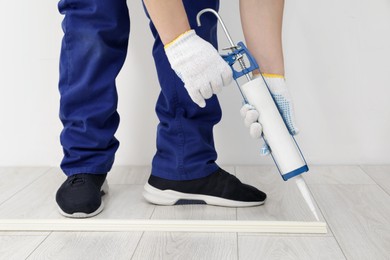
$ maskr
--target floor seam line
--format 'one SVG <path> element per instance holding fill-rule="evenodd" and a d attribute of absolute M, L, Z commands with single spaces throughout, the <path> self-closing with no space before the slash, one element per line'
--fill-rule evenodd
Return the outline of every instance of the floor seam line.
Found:
<path fill-rule="evenodd" d="M 0 208 L 1 210 L 1 206 L 8 201 L 14 197 L 28 187 L 37 181 L 49 172 L 53 167 L 50 167 L 46 170 L 40 175 L 35 179 L 23 187 L 8 198 L 2 202 L 0 204 Z"/>
<path fill-rule="evenodd" d="M 131 260 L 133 259 L 136 252 L 143 237 L 146 231 L 143 231 L 138 241 L 133 253 L 130 258 L 130 260 Z"/>
<path fill-rule="evenodd" d="M 390 196 L 390 193 L 387 192 L 375 179 L 370 176 L 370 174 L 363 169 L 359 163 L 358 167 L 372 180 L 375 184 L 377 186 L 382 190 L 389 196 Z"/>
<path fill-rule="evenodd" d="M 53 235 L 51 234 L 55 232 L 50 232 L 39 244 L 25 259 L 26 260 L 31 257 L 32 254 L 46 241 L 50 235 Z"/>

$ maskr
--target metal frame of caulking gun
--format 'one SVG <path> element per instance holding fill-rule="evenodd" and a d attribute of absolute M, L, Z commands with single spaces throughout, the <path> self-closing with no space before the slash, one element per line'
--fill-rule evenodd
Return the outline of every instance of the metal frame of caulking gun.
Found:
<path fill-rule="evenodd" d="M 241 94 L 243 98 L 245 103 L 249 103 L 248 102 L 239 85 L 237 79 L 243 76 L 247 77 L 248 83 L 251 79 L 249 73 L 257 69 L 260 69 L 259 65 L 246 47 L 242 42 L 238 42 L 236 46 L 234 43 L 222 19 L 216 11 L 210 8 L 207 8 L 200 11 L 197 15 L 197 25 L 201 27 L 200 16 L 206 12 L 211 12 L 216 16 L 220 23 L 226 35 L 231 47 L 224 49 L 225 50 L 231 50 L 231 52 L 226 55 L 221 55 L 226 62 L 231 66 L 233 73 L 233 77 Z M 305 163 L 305 165 L 283 175 L 278 164 L 273 155 L 271 149 L 271 156 L 280 174 L 284 181 L 294 177 L 308 171 L 309 169 L 306 161 L 293 135 L 290 134 L 295 144 L 299 151 L 301 157 Z M 241 67 L 241 71 L 237 71 L 233 68 L 233 64 L 238 61 Z M 251 64 L 247 67 L 243 59 L 245 55 Z M 262 74 L 260 74 L 269 92 L 270 92 L 269 87 L 267 83 Z M 287 125 L 281 112 L 277 106 L 276 106 L 285 124 L 287 129 Z M 262 135 L 264 142 L 268 145 L 266 138 Z M 274 99 L 272 95 L 270 96 Z M 274 102 L 276 104 L 275 99 Z"/>

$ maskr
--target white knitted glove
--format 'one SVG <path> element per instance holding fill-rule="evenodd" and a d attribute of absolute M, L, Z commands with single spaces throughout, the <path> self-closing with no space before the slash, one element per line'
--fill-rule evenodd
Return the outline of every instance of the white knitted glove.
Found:
<path fill-rule="evenodd" d="M 287 87 L 284 77 L 273 76 L 269 76 L 263 75 L 266 81 L 270 91 L 284 120 L 291 135 L 297 135 L 299 132 L 295 119 L 295 115 L 294 110 L 292 99 Z M 260 77 L 260 75 L 257 75 L 252 78 Z"/>
<path fill-rule="evenodd" d="M 196 34 L 194 30 L 190 30 L 177 38 L 177 39 L 165 46 L 165 51 L 172 68 L 181 79 L 191 98 L 198 105 L 203 108 L 206 104 L 205 100 L 220 92 L 223 86 L 230 84 L 232 80 L 232 70 L 225 60 L 224 61 L 215 48 L 209 43 L 198 36 Z"/>
<path fill-rule="evenodd" d="M 251 105 L 246 103 L 242 107 L 240 111 L 241 116 L 244 118 L 244 122 L 245 126 L 249 128 L 249 131 L 252 138 L 257 139 L 261 137 L 262 133 L 262 126 L 259 122 L 259 113 L 254 106 Z"/>

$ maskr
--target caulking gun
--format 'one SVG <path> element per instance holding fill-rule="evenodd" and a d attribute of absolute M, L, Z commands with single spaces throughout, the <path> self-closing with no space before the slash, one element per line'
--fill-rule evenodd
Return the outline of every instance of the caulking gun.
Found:
<path fill-rule="evenodd" d="M 313 214 L 319 220 L 316 210 L 309 191 L 301 174 L 309 170 L 304 157 L 294 137 L 289 131 L 287 126 L 283 118 L 263 76 L 253 79 L 250 75 L 252 71 L 259 69 L 259 65 L 246 47 L 242 42 L 234 43 L 221 18 L 215 10 L 208 8 L 201 11 L 197 14 L 197 24 L 201 27 L 200 16 L 206 12 L 211 12 L 217 17 L 226 35 L 231 46 L 227 50 L 231 51 L 225 55 L 221 55 L 224 59 L 231 67 L 233 71 L 233 77 L 245 102 L 253 106 L 259 111 L 260 115 L 259 121 L 263 128 L 263 132 L 262 137 L 264 141 L 270 148 L 271 155 L 280 174 L 284 181 L 294 177 L 301 193 Z M 244 76 L 248 82 L 240 86 L 238 79 Z M 239 65 L 239 70 L 234 68 L 235 63 Z M 249 66 L 246 65 L 245 57 L 249 62 Z"/>

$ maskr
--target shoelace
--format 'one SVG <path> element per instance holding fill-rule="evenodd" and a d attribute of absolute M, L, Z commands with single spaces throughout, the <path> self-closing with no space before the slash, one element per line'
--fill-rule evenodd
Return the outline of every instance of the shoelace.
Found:
<path fill-rule="evenodd" d="M 83 177 L 79 176 L 75 176 L 75 177 L 70 179 L 69 182 L 71 185 L 77 184 L 80 183 L 84 183 L 85 181 Z"/>

